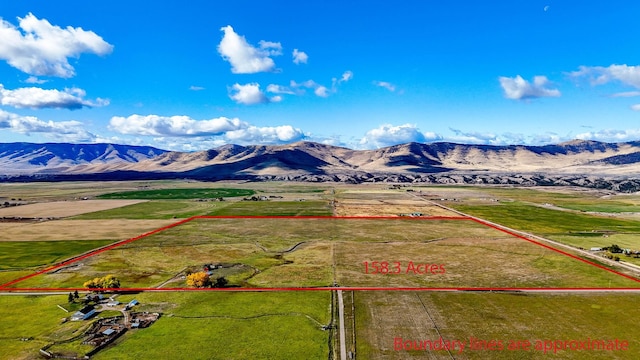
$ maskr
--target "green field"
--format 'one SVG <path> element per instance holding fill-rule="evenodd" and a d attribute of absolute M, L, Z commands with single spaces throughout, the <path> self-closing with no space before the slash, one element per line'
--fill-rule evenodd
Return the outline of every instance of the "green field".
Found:
<path fill-rule="evenodd" d="M 157 322 L 147 329 L 131 331 L 118 340 L 118 345 L 97 354 L 95 359 L 129 359 L 133 358 L 168 359 L 184 358 L 185 353 L 192 359 L 327 359 L 328 353 L 329 331 L 322 330 L 322 326 L 331 323 L 330 302 L 331 294 L 327 292 L 295 292 L 253 293 L 207 293 L 139 294 L 134 297 L 142 303 L 140 311 L 159 311 L 164 314 Z M 123 296 L 120 301 L 127 301 L 128 297 Z M 168 301 L 173 306 L 167 307 Z M 167 343 L 173 344 L 168 348 Z"/>
<path fill-rule="evenodd" d="M 322 326 L 331 323 L 330 302 L 331 294 L 327 292 L 304 293 L 296 292 L 281 293 L 194 293 L 138 294 L 134 297 L 141 302 L 137 311 L 159 311 L 163 316 L 148 329 L 132 330 L 117 340 L 117 344 L 97 354 L 95 359 L 130 359 L 134 358 L 179 359 L 188 354 L 190 359 L 269 359 L 278 358 L 301 359 L 328 358 L 329 331 L 322 330 Z M 60 319 L 69 315 L 55 305 L 66 305 L 66 295 L 46 296 L 3 296 L 0 313 L 0 359 L 35 359 L 40 348 L 51 343 L 60 342 L 81 334 L 91 322 L 69 322 L 61 324 Z M 56 345 L 50 349 L 57 351 L 87 351 L 89 347 L 82 345 L 80 339 L 73 342 Z M 122 296 L 118 299 L 127 303 L 133 296 Z"/>
<path fill-rule="evenodd" d="M 551 234 L 564 235 L 577 232 L 608 231 L 619 233 L 640 233 L 640 222 L 637 221 L 574 213 L 544 208 L 519 202 L 512 202 L 506 203 L 502 202 L 496 205 L 478 205 L 448 204 L 456 209 L 465 213 L 499 223 L 506 226 L 519 230 L 531 232 L 540 235 L 547 235 Z"/>
<path fill-rule="evenodd" d="M 16 270 L 52 264 L 93 249 L 113 243 L 113 240 L 83 240 L 81 241 L 14 241 L 0 242 L 0 270 Z"/>
<path fill-rule="evenodd" d="M 49 295 L 47 296 L 2 296 L 0 310 L 0 355 L 0 359 L 36 359 L 40 348 L 53 342 L 65 340 L 77 335 L 87 324 L 79 322 L 68 322 L 61 325 L 61 319 L 70 315 L 55 305 L 67 303 L 67 295 Z M 30 339 L 25 341 L 20 339 Z"/>
<path fill-rule="evenodd" d="M 219 208 L 206 214 L 212 216 L 332 216 L 332 210 L 326 201 L 244 201 L 233 203 L 227 206 Z"/>
<path fill-rule="evenodd" d="M 206 215 L 214 211 L 222 208 L 228 206 L 231 202 L 210 202 L 184 201 L 176 200 L 172 201 L 164 200 L 154 200 L 113 209 L 83 214 L 72 218 L 72 219 L 89 220 L 124 219 L 161 219 L 184 218 L 200 215 Z"/>
<path fill-rule="evenodd" d="M 151 200 L 168 199 L 173 200 L 196 199 L 212 199 L 222 197 L 240 197 L 254 195 L 255 191 L 247 189 L 219 188 L 189 188 L 185 189 L 158 189 L 120 192 L 103 194 L 96 197 L 102 199 L 134 199 Z"/>

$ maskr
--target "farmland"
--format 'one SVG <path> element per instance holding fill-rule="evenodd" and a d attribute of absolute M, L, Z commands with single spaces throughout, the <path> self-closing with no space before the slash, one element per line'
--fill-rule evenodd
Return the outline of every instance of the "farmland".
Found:
<path fill-rule="evenodd" d="M 445 339 L 546 340 L 617 339 L 629 341 L 628 351 L 559 351 L 561 358 L 636 358 L 640 353 L 640 344 L 635 324 L 637 293 L 608 293 L 607 288 L 640 288 L 636 275 L 593 258 L 573 257 L 465 218 L 437 205 L 441 204 L 512 228 L 551 238 L 576 247 L 602 246 L 601 240 L 640 249 L 640 223 L 628 215 L 640 199 L 631 195 L 602 197 L 592 193 L 483 187 L 427 187 L 391 188 L 386 185 L 300 184 L 274 183 L 239 184 L 225 183 L 208 184 L 163 181 L 120 183 L 68 184 L 11 184 L 0 197 L 31 194 L 28 201 L 36 205 L 53 201 L 82 206 L 84 196 L 98 197 L 103 194 L 128 193 L 132 200 L 95 200 L 101 202 L 122 202 L 115 206 L 70 211 L 57 220 L 2 222 L 0 285 L 96 248 L 127 239 L 135 240 L 11 285 L 2 292 L 18 288 L 78 288 L 88 279 L 115 273 L 124 288 L 154 288 L 154 292 L 118 295 L 120 302 L 139 300 L 139 311 L 160 312 L 161 318 L 147 329 L 131 330 L 94 356 L 98 359 L 177 358 L 188 352 L 193 359 L 224 358 L 339 358 L 337 306 L 333 285 L 344 288 L 347 349 L 362 359 L 401 358 L 451 358 L 446 351 L 394 350 L 395 337 L 412 340 Z M 59 323 L 67 314 L 56 305 L 66 306 L 67 295 L 1 295 L 0 326 L 1 359 L 33 358 L 40 347 L 77 336 L 85 326 L 83 322 Z M 202 269 L 203 264 L 219 264 L 210 276 L 227 278 L 227 288 L 219 291 L 187 291 L 184 274 Z M 539 358 L 551 356 L 535 351 L 474 350 L 453 355 L 457 358 Z M 220 201 L 203 201 L 205 190 L 240 189 L 263 200 L 249 201 L 230 197 Z M 88 349 L 78 341 L 57 343 L 52 349 L 81 353 Z M 488 291 L 484 288 L 557 289 L 552 292 Z M 468 291 L 398 291 L 397 288 L 464 288 Z M 323 288 L 315 291 L 263 291 L 270 288 Z M 566 293 L 563 288 L 602 289 L 595 292 Z M 180 225 L 138 238 L 142 234 L 180 221 Z M 9 209 L 28 209 L 28 204 Z M 175 188 L 189 191 L 170 192 Z"/>

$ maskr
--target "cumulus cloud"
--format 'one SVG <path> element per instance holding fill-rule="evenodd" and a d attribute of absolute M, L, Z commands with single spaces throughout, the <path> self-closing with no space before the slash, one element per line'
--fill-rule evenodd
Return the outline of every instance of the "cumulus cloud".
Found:
<path fill-rule="evenodd" d="M 293 58 L 293 62 L 296 64 L 298 64 L 302 63 L 306 64 L 308 60 L 308 55 L 304 52 L 297 49 L 294 49 L 292 54 Z"/>
<path fill-rule="evenodd" d="M 229 90 L 229 97 L 237 103 L 240 104 L 250 105 L 254 104 L 265 103 L 269 101 L 265 94 L 260 90 L 260 85 L 256 83 L 251 83 L 243 85 L 236 83 Z"/>
<path fill-rule="evenodd" d="M 635 111 L 640 111 L 640 104 L 633 104 L 635 105 L 631 105 L 631 109 Z"/>
<path fill-rule="evenodd" d="M 571 72 L 569 75 L 575 78 L 587 77 L 593 85 L 600 85 L 615 81 L 640 89 L 640 66 L 629 66 L 625 64 L 620 65 L 614 64 L 607 67 L 597 66 L 592 67 L 586 66 L 580 66 L 578 71 Z"/>
<path fill-rule="evenodd" d="M 269 57 L 273 55 L 280 55 L 282 48 L 280 44 L 261 40 L 259 48 L 254 47 L 246 41 L 245 37 L 237 34 L 231 26 L 227 26 L 220 29 L 224 32 L 224 36 L 218 46 L 218 51 L 224 60 L 230 63 L 232 67 L 231 72 L 237 74 L 245 74 L 274 71 L 275 67 L 275 62 Z"/>
<path fill-rule="evenodd" d="M 558 97 L 561 95 L 560 90 L 548 88 L 549 82 L 546 76 L 535 76 L 532 83 L 525 80 L 518 74 L 515 78 L 505 77 L 499 77 L 500 84 L 504 92 L 504 96 L 509 99 L 522 100 L 539 98 L 544 97 Z"/>
<path fill-rule="evenodd" d="M 0 109 L 0 130 L 7 130 L 18 133 L 28 135 L 35 133 L 41 133 L 48 137 L 60 141 L 83 142 L 92 141 L 97 137 L 89 132 L 84 129 L 84 124 L 78 121 L 63 121 L 59 122 L 49 121 L 44 121 L 32 116 L 22 116 L 4 111 Z"/>
<path fill-rule="evenodd" d="M 246 128 L 227 132 L 224 137 L 231 142 L 241 144 L 276 144 L 289 143 L 304 140 L 307 136 L 303 131 L 290 125 L 282 125 L 284 126 L 268 127 L 262 127 L 250 126 Z"/>
<path fill-rule="evenodd" d="M 433 141 L 442 139 L 441 135 L 431 132 L 421 132 L 416 125 L 407 124 L 396 126 L 389 124 L 384 124 L 376 128 L 368 131 L 359 143 L 359 147 L 371 149 L 411 142 L 422 142 Z"/>
<path fill-rule="evenodd" d="M 36 108 L 34 109 L 50 108 L 79 109 L 85 107 L 92 107 L 109 105 L 109 101 L 104 99 L 98 98 L 93 101 L 84 99 L 86 93 L 84 90 L 76 88 L 67 89 L 60 91 L 54 89 L 50 90 L 34 87 L 20 88 L 13 90 L 6 89 L 0 84 L 0 105 L 10 106 L 18 108 Z"/>
<path fill-rule="evenodd" d="M 244 128 L 249 125 L 236 118 L 232 119 L 221 117 L 208 120 L 195 120 L 187 116 L 172 116 L 168 117 L 156 115 L 139 115 L 135 114 L 127 117 L 111 117 L 109 128 L 122 134 L 147 136 L 159 136 L 188 137 L 212 135 L 220 135 L 227 132 Z"/>
<path fill-rule="evenodd" d="M 382 87 L 392 92 L 393 92 L 396 90 L 396 86 L 388 82 L 382 81 L 374 81 L 373 84 L 379 87 Z"/>
<path fill-rule="evenodd" d="M 52 76 L 64 78 L 69 78 L 75 75 L 75 71 L 68 61 L 70 57 L 77 58 L 84 53 L 91 53 L 99 55 L 106 55 L 112 51 L 113 46 L 105 41 L 98 35 L 92 31 L 86 31 L 81 28 L 68 26 L 64 28 L 50 24 L 46 19 L 39 19 L 30 13 L 23 18 L 18 18 L 19 22 L 18 27 L 0 18 L 0 59 L 5 60 L 10 65 L 30 75 L 45 76 Z"/>
<path fill-rule="evenodd" d="M 250 105 L 263 103 L 276 102 L 280 102 L 283 98 L 280 96 L 267 97 L 264 92 L 262 92 L 258 83 L 251 83 L 243 85 L 237 83 L 229 88 L 229 97 L 237 103 L 240 104 Z M 272 87 L 271 86 L 271 90 L 279 90 Z M 269 91 L 269 85 L 266 90 Z"/>

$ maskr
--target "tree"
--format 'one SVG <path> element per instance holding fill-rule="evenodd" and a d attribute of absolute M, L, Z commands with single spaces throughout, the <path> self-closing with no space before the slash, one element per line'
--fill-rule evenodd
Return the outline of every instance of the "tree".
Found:
<path fill-rule="evenodd" d="M 623 251 L 617 244 L 613 244 L 609 247 L 609 251 L 612 253 L 622 253 Z"/>
<path fill-rule="evenodd" d="M 108 275 L 101 278 L 97 277 L 91 280 L 87 281 L 83 284 L 83 287 L 91 289 L 97 289 L 120 288 L 120 281 L 113 275 Z"/>
<path fill-rule="evenodd" d="M 213 287 L 217 288 L 221 288 L 225 287 L 228 283 L 228 281 L 227 279 L 223 277 L 218 277 L 220 278 L 217 278 L 215 283 L 214 283 Z"/>
<path fill-rule="evenodd" d="M 207 287 L 211 286 L 211 281 L 209 276 L 208 273 L 202 271 L 200 272 L 193 273 L 187 276 L 186 281 L 187 285 L 189 286 L 198 288 Z"/>
<path fill-rule="evenodd" d="M 79 299 L 79 295 L 78 290 L 75 290 L 74 295 L 73 293 L 74 299 Z"/>
<path fill-rule="evenodd" d="M 108 275 L 101 279 L 102 280 L 101 285 L 102 288 L 119 288 L 120 286 L 120 281 L 113 275 Z"/>
<path fill-rule="evenodd" d="M 69 293 L 68 296 L 68 302 L 70 303 L 74 302 L 74 297 L 72 293 Z"/>

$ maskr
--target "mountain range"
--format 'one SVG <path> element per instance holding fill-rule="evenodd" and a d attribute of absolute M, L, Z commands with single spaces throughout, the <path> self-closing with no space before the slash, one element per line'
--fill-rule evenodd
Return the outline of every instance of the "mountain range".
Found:
<path fill-rule="evenodd" d="M 262 145 L 226 145 L 210 150 L 195 152 L 182 152 L 168 151 L 151 147 L 110 144 L 22 143 L 0 143 L 0 178 L 5 181 L 46 180 L 107 180 L 184 178 L 202 180 L 223 180 L 227 179 L 361 182 L 383 181 L 398 182 L 461 183 L 509 183 L 529 185 L 572 185 L 607 188 L 620 191 L 635 191 L 637 182 L 640 190 L 640 142 L 611 143 L 576 140 L 555 145 L 533 146 L 517 145 L 499 146 L 447 143 L 409 143 L 372 150 L 357 150 L 310 142 L 268 146 Z"/>

